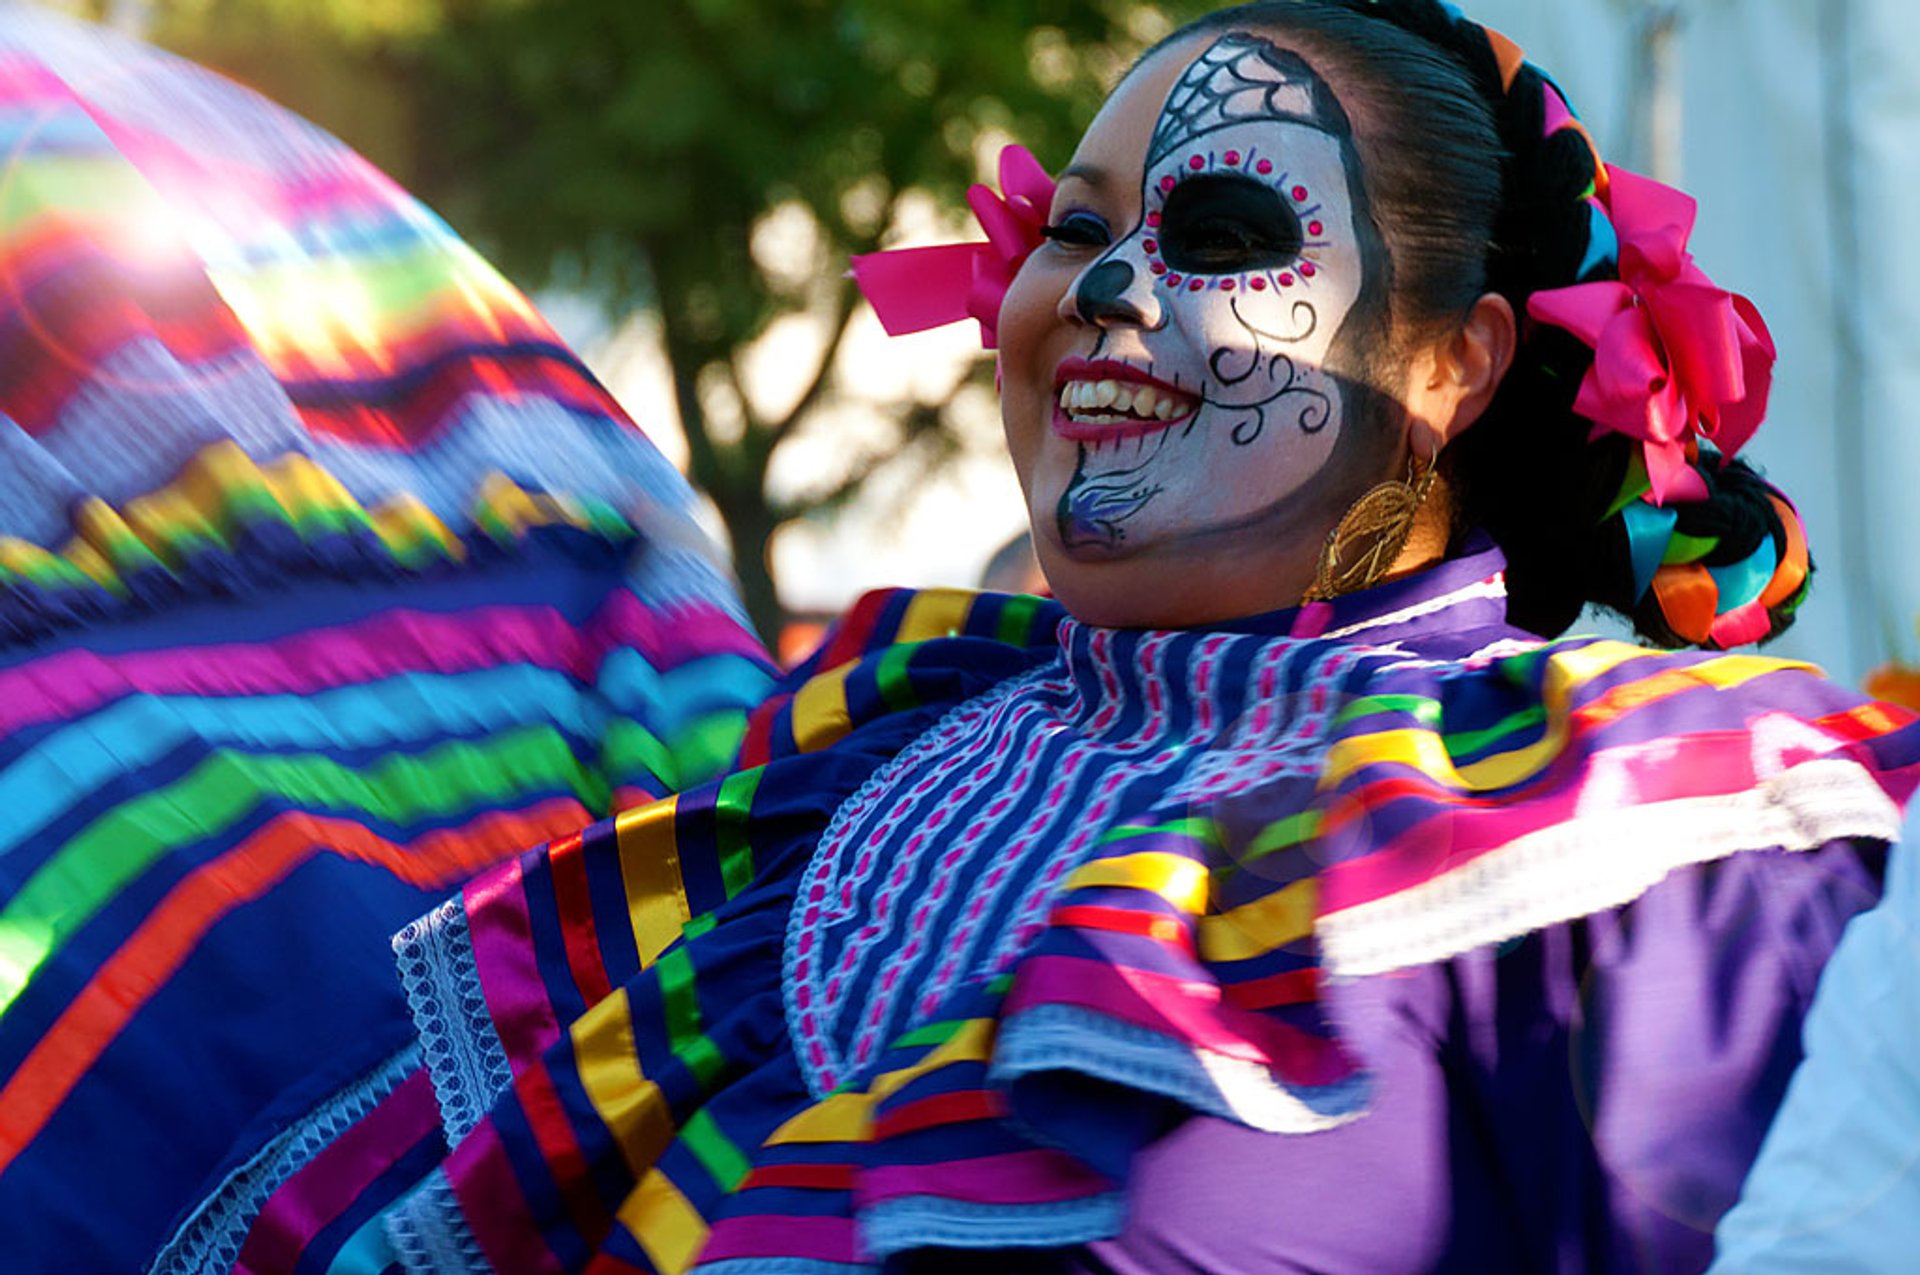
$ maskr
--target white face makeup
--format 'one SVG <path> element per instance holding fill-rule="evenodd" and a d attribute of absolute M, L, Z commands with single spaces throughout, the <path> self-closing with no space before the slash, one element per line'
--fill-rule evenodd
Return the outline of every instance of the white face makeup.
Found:
<path fill-rule="evenodd" d="M 1099 332 L 1092 351 L 1057 365 L 1051 432 L 1078 447 L 1070 475 L 1043 463 L 1026 480 L 1059 483 L 1058 497 L 1043 489 L 1029 494 L 1055 500 L 1057 540 L 1068 557 L 1093 560 L 1261 524 L 1328 466 L 1350 410 L 1326 362 L 1343 324 L 1362 297 L 1367 256 L 1353 188 L 1353 150 L 1345 118 L 1324 84 L 1299 56 L 1252 34 L 1224 35 L 1184 69 L 1167 96 L 1148 144 L 1136 223 L 1116 239 L 1095 211 L 1076 209 L 1070 182 L 1055 205 L 1052 238 L 1070 249 L 1101 250 L 1080 272 L 1069 289 L 1079 317 Z"/>

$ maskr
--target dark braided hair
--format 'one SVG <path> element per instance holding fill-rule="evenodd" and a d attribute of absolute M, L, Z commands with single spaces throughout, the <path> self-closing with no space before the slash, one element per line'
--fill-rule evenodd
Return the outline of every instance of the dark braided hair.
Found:
<path fill-rule="evenodd" d="M 1668 504 L 1674 520 L 1662 570 L 1649 582 L 1649 562 L 1636 567 L 1623 494 L 1645 490 L 1638 440 L 1611 432 L 1589 441 L 1592 425 L 1572 408 L 1594 353 L 1565 330 L 1525 320 L 1527 299 L 1537 291 L 1618 277 L 1611 228 L 1590 197 L 1606 177 L 1590 139 L 1578 125 L 1547 131 L 1550 110 L 1565 105 L 1557 87 L 1513 48 L 1438 0 L 1260 0 L 1199 18 L 1161 44 L 1208 31 L 1249 30 L 1295 36 L 1308 56 L 1331 64 L 1350 93 L 1369 200 L 1390 255 L 1390 327 L 1399 340 L 1418 343 L 1455 328 L 1487 291 L 1503 295 L 1522 319 L 1516 359 L 1482 417 L 1448 446 L 1441 462 L 1454 490 L 1459 528 L 1485 528 L 1508 558 L 1509 619 L 1546 637 L 1565 631 L 1589 601 L 1627 615 L 1641 635 L 1662 646 L 1723 645 L 1775 636 L 1790 624 L 1811 575 L 1796 513 L 1748 464 L 1701 447 L 1694 462 L 1709 492 L 1705 500 Z M 1749 623 L 1715 628 L 1715 617 L 1744 602 Z"/>

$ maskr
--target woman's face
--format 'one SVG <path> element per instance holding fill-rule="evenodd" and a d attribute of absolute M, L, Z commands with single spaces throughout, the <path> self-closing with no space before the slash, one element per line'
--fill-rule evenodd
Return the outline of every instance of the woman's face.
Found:
<path fill-rule="evenodd" d="M 1052 240 L 1033 253 L 1009 292 L 1001 316 L 1003 414 L 1012 456 L 1027 499 L 1039 555 L 1053 589 L 1072 612 L 1097 624 L 1187 625 L 1296 603 L 1329 528 L 1384 467 L 1357 444 L 1362 362 L 1353 336 L 1378 327 L 1384 255 L 1367 211 L 1345 114 L 1324 82 L 1298 54 L 1256 34 L 1232 33 L 1175 44 L 1140 66 L 1107 102 L 1062 175 L 1051 214 Z"/>

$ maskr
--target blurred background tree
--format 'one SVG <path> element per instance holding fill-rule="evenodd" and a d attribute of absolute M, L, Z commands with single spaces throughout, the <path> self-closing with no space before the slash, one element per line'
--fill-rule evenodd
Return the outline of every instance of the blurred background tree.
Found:
<path fill-rule="evenodd" d="M 695 484 L 711 496 L 730 535 L 749 613 L 771 639 L 785 614 L 764 546 L 782 523 L 848 499 L 875 470 L 910 448 L 939 451 L 952 434 L 948 403 L 920 403 L 902 413 L 891 438 L 865 444 L 812 490 L 774 500 L 767 481 L 774 455 L 810 415 L 832 409 L 845 390 L 835 364 L 857 300 L 844 275 L 846 258 L 887 242 L 909 191 L 958 211 L 967 185 L 985 176 L 1001 141 L 1019 138 L 1054 166 L 1062 163 L 1105 91 L 1141 49 L 1203 3 L 1102 0 L 608 0 L 155 0 L 139 6 L 149 38 L 240 78 L 340 135 L 425 199 L 527 289 L 563 284 L 597 299 L 614 316 L 645 308 L 656 316 Z M 772 391 L 751 377 L 745 356 L 773 325 L 799 319 L 813 336 L 803 366 L 786 368 Z"/>

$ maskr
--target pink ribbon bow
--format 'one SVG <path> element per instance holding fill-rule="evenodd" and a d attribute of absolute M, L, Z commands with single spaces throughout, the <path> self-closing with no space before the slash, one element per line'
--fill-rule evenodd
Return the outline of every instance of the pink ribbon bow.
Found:
<path fill-rule="evenodd" d="M 986 242 L 891 250 L 852 257 L 852 276 L 891 336 L 923 331 L 971 317 L 980 323 L 984 348 L 997 348 L 997 320 L 1007 290 L 1026 257 L 1044 240 L 1040 230 L 1047 224 L 1055 183 L 1031 153 L 1017 144 L 1002 149 L 998 164 L 1001 194 L 979 183 L 970 188 L 966 199 L 988 237 Z"/>
<path fill-rule="evenodd" d="M 1704 499 L 1706 484 L 1687 461 L 1687 445 L 1695 435 L 1710 439 L 1729 457 L 1747 442 L 1764 417 L 1776 348 L 1758 311 L 1747 298 L 1719 289 L 1694 263 L 1686 245 L 1697 215 L 1695 200 L 1678 190 L 1609 164 L 1610 184 L 1601 202 L 1619 238 L 1619 281 L 1582 284 L 1534 293 L 1526 308 L 1534 319 L 1566 329 L 1595 349 L 1593 365 L 1579 387 L 1574 410 L 1594 423 L 1591 438 L 1609 430 L 1643 440 L 1652 504 Z"/>

